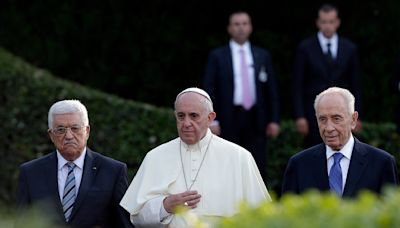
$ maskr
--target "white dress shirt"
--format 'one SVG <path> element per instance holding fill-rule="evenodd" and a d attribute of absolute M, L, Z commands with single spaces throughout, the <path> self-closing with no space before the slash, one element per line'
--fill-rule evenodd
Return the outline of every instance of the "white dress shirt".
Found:
<path fill-rule="evenodd" d="M 69 161 L 63 158 L 59 151 L 57 150 L 58 167 L 58 171 L 57 175 L 58 179 L 58 187 L 60 200 L 62 201 L 66 179 L 68 174 L 68 166 L 66 165 Z M 84 160 L 86 152 L 86 147 L 85 147 L 80 156 L 74 161 L 73 162 L 76 166 L 73 170 L 75 177 L 76 184 L 75 185 L 76 189 L 76 193 L 78 193 L 82 177 L 83 172 Z"/>
<path fill-rule="evenodd" d="M 325 54 L 328 52 L 327 43 L 330 43 L 330 50 L 333 58 L 334 60 L 337 56 L 338 50 L 338 36 L 336 33 L 329 39 L 323 36 L 322 32 L 318 32 L 318 34 L 317 34 L 320 45 L 324 54 Z"/>
<path fill-rule="evenodd" d="M 234 82 L 234 91 L 233 104 L 236 105 L 241 106 L 243 103 L 242 77 L 241 68 L 240 50 L 244 50 L 247 67 L 248 72 L 250 89 L 254 105 L 256 102 L 255 78 L 254 63 L 253 56 L 251 50 L 250 43 L 246 42 L 242 45 L 239 44 L 232 40 L 231 40 L 229 44 L 231 51 L 233 68 Z"/>
<path fill-rule="evenodd" d="M 345 156 L 340 160 L 340 164 L 342 172 L 342 182 L 343 180 L 342 186 L 342 190 L 343 192 L 346 183 L 348 171 L 352 153 L 354 146 L 354 139 L 352 135 L 351 135 L 348 141 L 344 146 L 339 152 L 343 154 Z M 330 147 L 326 145 L 327 168 L 328 176 L 331 168 L 334 163 L 334 157 L 333 155 L 338 151 L 333 151 Z"/>

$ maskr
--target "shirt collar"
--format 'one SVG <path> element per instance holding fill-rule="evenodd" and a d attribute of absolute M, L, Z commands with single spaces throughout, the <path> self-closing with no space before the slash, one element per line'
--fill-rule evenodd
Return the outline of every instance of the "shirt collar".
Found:
<path fill-rule="evenodd" d="M 195 150 L 197 149 L 202 151 L 204 150 L 203 148 L 207 147 L 208 144 L 211 139 L 212 134 L 210 129 L 207 129 L 206 135 L 201 139 L 198 143 L 190 145 L 187 144 L 181 140 L 183 147 L 188 150 Z"/>
<path fill-rule="evenodd" d="M 351 133 L 349 140 L 348 141 L 340 151 L 347 159 L 350 159 L 351 157 L 354 146 L 354 139 Z M 329 146 L 325 145 L 326 149 L 326 158 L 329 159 L 332 155 L 338 151 L 333 151 Z"/>
<path fill-rule="evenodd" d="M 86 147 L 85 147 L 82 152 L 80 156 L 75 160 L 73 162 L 75 165 L 81 169 L 83 169 L 85 155 L 86 153 Z M 58 166 L 58 170 L 61 170 L 65 165 L 65 164 L 69 162 L 62 156 L 58 150 L 56 150 L 57 152 Z"/>
<path fill-rule="evenodd" d="M 318 32 L 317 36 L 318 36 L 319 43 L 320 43 L 322 47 L 326 47 L 326 45 L 328 42 L 331 43 L 332 46 L 338 46 L 336 45 L 338 41 L 338 36 L 336 32 L 330 39 L 329 39 L 323 36 L 322 32 Z"/>
<path fill-rule="evenodd" d="M 242 49 L 247 53 L 250 53 L 250 43 L 251 42 L 247 41 L 243 44 L 241 45 L 233 40 L 232 38 L 229 43 L 229 45 L 231 49 L 234 53 L 239 53 L 239 50 Z"/>

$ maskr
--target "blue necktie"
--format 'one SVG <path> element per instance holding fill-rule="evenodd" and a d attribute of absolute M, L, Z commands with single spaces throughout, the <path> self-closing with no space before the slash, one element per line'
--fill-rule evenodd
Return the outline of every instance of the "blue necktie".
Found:
<path fill-rule="evenodd" d="M 333 190 L 337 195 L 341 197 L 342 195 L 342 183 L 343 185 L 342 176 L 342 172 L 340 164 L 340 160 L 342 159 L 344 155 L 342 153 L 338 152 L 333 155 L 334 159 L 334 163 L 331 168 L 330 170 L 329 177 L 329 182 L 331 190 Z"/>
<path fill-rule="evenodd" d="M 68 169 L 68 173 L 67 178 L 65 184 L 62 202 L 64 215 L 67 222 L 69 221 L 71 215 L 75 200 L 76 196 L 76 187 L 75 178 L 73 170 L 76 166 L 74 163 L 70 162 L 68 164 L 67 162 Z"/>

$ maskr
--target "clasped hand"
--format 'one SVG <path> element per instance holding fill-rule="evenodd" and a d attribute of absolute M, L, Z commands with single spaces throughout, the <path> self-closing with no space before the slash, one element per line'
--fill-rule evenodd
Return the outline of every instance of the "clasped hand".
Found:
<path fill-rule="evenodd" d="M 163 203 L 165 210 L 169 213 L 174 213 L 177 206 L 185 206 L 189 208 L 189 209 L 193 209 L 197 207 L 197 205 L 200 201 L 201 195 L 196 191 L 185 191 L 185 192 L 177 194 L 173 194 L 168 196 L 164 199 Z"/>

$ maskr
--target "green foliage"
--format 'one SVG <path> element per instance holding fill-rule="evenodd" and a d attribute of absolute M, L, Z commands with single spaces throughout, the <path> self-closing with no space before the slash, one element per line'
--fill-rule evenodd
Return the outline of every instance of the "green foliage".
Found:
<path fill-rule="evenodd" d="M 400 193 L 399 189 L 387 189 L 381 199 L 369 192 L 363 192 L 356 200 L 340 199 L 332 194 L 327 193 L 323 194 L 315 191 L 311 191 L 301 196 L 289 195 L 282 197 L 280 201 L 266 202 L 257 208 L 251 208 L 245 205 L 241 206 L 239 214 L 231 218 L 223 219 L 217 227 L 224 228 L 238 227 L 245 228 L 271 227 L 284 228 L 289 228 L 293 227 L 300 228 L 318 227 L 333 228 L 339 227 L 344 228 L 351 228 L 400 227 L 400 218 L 398 215 L 400 208 Z"/>

